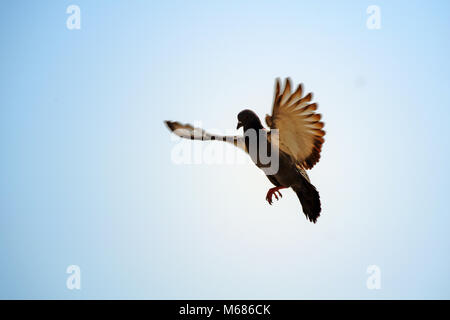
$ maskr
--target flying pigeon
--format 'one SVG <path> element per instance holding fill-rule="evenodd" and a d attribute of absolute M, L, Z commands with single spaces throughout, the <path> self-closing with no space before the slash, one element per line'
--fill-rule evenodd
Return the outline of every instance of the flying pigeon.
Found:
<path fill-rule="evenodd" d="M 321 121 L 321 115 L 315 112 L 318 107 L 316 103 L 311 103 L 312 93 L 303 96 L 303 87 L 300 83 L 295 91 L 291 93 L 291 80 L 287 77 L 283 90 L 281 90 L 280 80 L 276 78 L 272 115 L 266 115 L 265 120 L 270 130 L 264 128 L 258 116 L 252 111 L 247 109 L 240 112 L 237 117 L 238 121 L 237 129 L 243 127 L 244 136 L 223 136 L 211 134 L 200 128 L 195 128 L 189 124 L 182 124 L 178 122 L 164 121 L 169 129 L 182 138 L 197 140 L 217 140 L 231 143 L 249 153 L 254 163 L 265 172 L 268 179 L 275 187 L 269 189 L 266 196 L 267 202 L 272 205 L 274 195 L 277 200 L 282 196 L 280 190 L 286 188 L 292 188 L 299 198 L 306 218 L 315 223 L 320 215 L 321 209 L 320 197 L 318 192 L 311 182 L 305 170 L 310 169 L 319 161 L 325 133 L 323 129 L 324 125 Z M 278 155 L 278 169 L 275 173 L 267 171 L 267 164 L 263 163 L 260 152 L 261 142 L 267 144 L 269 151 L 275 149 L 275 153 L 268 152 L 269 155 Z M 251 152 L 253 146 L 249 138 L 252 131 L 257 133 L 256 152 Z"/>

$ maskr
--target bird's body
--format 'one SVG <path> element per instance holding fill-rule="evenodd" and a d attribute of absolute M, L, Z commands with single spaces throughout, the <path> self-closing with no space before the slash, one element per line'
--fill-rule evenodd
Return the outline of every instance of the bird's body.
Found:
<path fill-rule="evenodd" d="M 324 140 L 323 122 L 319 121 L 321 116 L 313 112 L 317 109 L 317 104 L 308 104 L 312 98 L 311 93 L 302 98 L 302 88 L 300 84 L 297 90 L 291 94 L 290 89 L 290 80 L 287 78 L 283 93 L 281 94 L 279 81 L 277 79 L 275 96 L 272 116 L 266 116 L 266 123 L 273 129 L 268 131 L 263 126 L 258 116 L 252 111 L 247 109 L 242 111 L 238 114 L 238 129 L 243 126 L 244 136 L 224 137 L 210 134 L 201 129 L 196 129 L 189 125 L 183 125 L 176 122 L 166 121 L 167 126 L 178 135 L 184 138 L 200 140 L 220 140 L 230 142 L 248 152 L 254 163 L 265 172 L 268 179 L 276 187 L 269 189 L 266 199 L 271 205 L 273 195 L 277 200 L 282 196 L 279 190 L 285 188 L 292 188 L 297 195 L 302 205 L 304 213 L 309 220 L 315 223 L 320 215 L 321 207 L 319 195 L 315 187 L 311 184 L 305 169 L 310 169 L 319 160 L 321 148 Z M 271 170 L 275 163 L 277 170 Z M 262 150 L 263 146 L 267 150 Z"/>
<path fill-rule="evenodd" d="M 278 150 L 278 155 L 277 159 L 278 163 L 278 170 L 273 174 L 266 175 L 269 180 L 275 187 L 270 189 L 266 197 L 267 202 L 272 205 L 272 195 L 278 199 L 278 194 L 281 198 L 282 196 L 279 190 L 285 188 L 292 188 L 299 198 L 302 204 L 303 209 L 306 215 L 311 221 L 315 222 L 320 214 L 321 208 L 319 195 L 315 188 L 310 182 L 309 178 L 305 170 L 294 161 L 291 156 L 282 150 Z M 259 148 L 261 144 L 259 139 L 267 139 L 267 151 L 270 155 L 271 145 L 271 132 L 264 129 L 258 116 L 252 110 L 243 110 L 238 116 L 238 120 L 243 123 L 243 127 L 245 140 L 245 146 L 247 150 L 251 150 L 250 139 L 245 138 L 250 135 L 246 133 L 253 130 L 261 134 L 256 135 L 256 156 L 250 155 L 256 166 L 263 170 L 270 164 L 264 164 L 260 158 L 260 152 Z"/>

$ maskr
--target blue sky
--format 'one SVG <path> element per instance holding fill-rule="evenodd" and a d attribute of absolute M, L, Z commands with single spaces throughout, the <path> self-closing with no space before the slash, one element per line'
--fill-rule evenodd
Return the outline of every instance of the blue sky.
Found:
<path fill-rule="evenodd" d="M 203 299 L 249 298 L 274 299 L 371 299 L 450 298 L 449 215 L 447 200 L 449 184 L 449 50 L 449 1 L 280 1 L 189 1 L 13 1 L 3 4 L 0 19 L 1 44 L 0 146 L 3 153 L 0 162 L 0 251 L 3 257 L 0 266 L 0 298 L 78 299 L 82 298 Z M 190 122 L 201 121 L 205 128 L 235 129 L 237 112 L 248 107 L 263 116 L 270 111 L 275 77 L 289 77 L 315 94 L 327 133 L 321 160 L 309 174 L 321 195 L 323 214 L 316 226 L 306 221 L 294 192 L 285 190 L 283 199 L 270 207 L 264 199 L 271 184 L 254 165 L 176 165 L 170 157 L 175 143 L 162 121 L 168 119 Z M 65 270 L 71 264 L 81 268 L 81 290 L 67 290 Z M 73 3 L 81 8 L 81 30 L 66 29 L 67 7 Z M 375 4 L 381 8 L 381 30 L 368 30 L 366 8 Z M 368 265 L 381 267 L 381 290 L 367 290 Z"/>

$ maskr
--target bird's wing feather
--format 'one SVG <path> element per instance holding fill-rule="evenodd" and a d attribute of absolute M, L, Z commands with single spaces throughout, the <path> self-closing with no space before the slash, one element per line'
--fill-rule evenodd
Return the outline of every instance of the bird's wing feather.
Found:
<path fill-rule="evenodd" d="M 325 131 L 323 131 L 324 123 L 320 121 L 321 115 L 315 112 L 317 109 L 317 103 L 310 103 L 312 99 L 312 93 L 308 93 L 306 96 L 302 97 L 303 92 L 302 83 L 292 94 L 290 79 L 287 78 L 282 93 L 279 79 L 276 79 L 276 83 L 273 107 L 272 116 L 266 115 L 266 123 L 273 129 L 279 129 L 279 143 L 280 149 L 291 156 L 297 164 L 306 169 L 310 169 L 319 161 L 321 149 L 324 142 Z"/>
<path fill-rule="evenodd" d="M 209 133 L 204 130 L 200 128 L 196 128 L 189 124 L 182 124 L 178 122 L 169 121 L 165 121 L 165 123 L 170 130 L 178 136 L 182 138 L 194 140 L 201 140 L 206 141 L 211 140 L 224 141 L 230 143 L 243 150 L 247 152 L 245 145 L 245 141 L 243 136 L 225 136 L 217 135 Z"/>

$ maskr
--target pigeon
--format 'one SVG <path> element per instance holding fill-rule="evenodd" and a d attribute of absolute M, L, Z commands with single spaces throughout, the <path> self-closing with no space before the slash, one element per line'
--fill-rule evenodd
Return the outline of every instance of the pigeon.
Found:
<path fill-rule="evenodd" d="M 306 171 L 312 168 L 319 161 L 325 134 L 324 124 L 321 120 L 321 114 L 315 112 L 318 107 L 317 103 L 311 103 L 313 96 L 311 92 L 303 96 L 303 86 L 301 82 L 293 93 L 290 78 L 286 78 L 283 90 L 278 77 L 275 82 L 275 90 L 272 111 L 272 115 L 266 115 L 265 120 L 270 130 L 265 129 L 256 113 L 248 109 L 241 111 L 237 116 L 237 129 L 243 128 L 244 136 L 224 136 L 211 134 L 200 128 L 195 128 L 189 124 L 184 124 L 174 121 L 164 121 L 168 128 L 177 135 L 183 138 L 195 140 L 216 140 L 230 143 L 250 154 L 254 164 L 265 172 L 268 179 L 275 187 L 269 189 L 266 196 L 266 201 L 272 206 L 274 196 L 278 201 L 282 196 L 280 189 L 292 188 L 299 199 L 306 218 L 315 224 L 321 213 L 321 203 L 319 193 L 311 183 Z M 268 164 L 263 163 L 260 151 L 262 141 L 266 144 L 271 152 L 267 152 L 268 156 L 277 156 L 278 169 L 272 173 L 268 169 Z M 256 136 L 256 151 L 252 153 L 251 132 L 259 132 Z"/>

